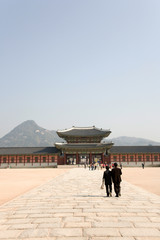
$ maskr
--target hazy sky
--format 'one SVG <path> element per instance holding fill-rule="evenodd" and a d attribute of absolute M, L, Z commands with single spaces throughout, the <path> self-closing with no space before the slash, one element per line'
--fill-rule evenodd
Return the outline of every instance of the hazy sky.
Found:
<path fill-rule="evenodd" d="M 0 0 L 0 113 L 0 138 L 25 120 L 33 120 L 40 126 L 50 130 L 64 129 L 74 126 L 95 126 L 113 131 L 110 137 L 127 136 L 132 136 L 146 138 L 160 142 L 160 22 L 160 0 L 154 0 L 99 0 Z"/>

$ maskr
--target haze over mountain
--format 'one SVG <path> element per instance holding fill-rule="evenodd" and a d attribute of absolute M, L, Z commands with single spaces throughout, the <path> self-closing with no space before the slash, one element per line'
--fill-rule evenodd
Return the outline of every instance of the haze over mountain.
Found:
<path fill-rule="evenodd" d="M 2 138 L 0 138 L 0 147 L 30 147 L 49 146 L 53 146 L 55 142 L 60 142 L 64 141 L 63 139 L 59 138 L 56 132 L 57 131 L 52 130 L 52 131 L 45 129 L 39 126 L 32 120 L 27 120 L 16 127 Z"/>
<path fill-rule="evenodd" d="M 160 142 L 157 142 L 150 140 L 142 138 L 130 137 L 124 136 L 119 137 L 110 139 L 107 140 L 111 140 L 114 144 L 114 145 L 119 146 L 140 146 L 155 145 L 153 146 L 157 145 L 160 145 Z"/>
<path fill-rule="evenodd" d="M 39 126 L 32 120 L 27 120 L 16 127 L 2 138 L 0 138 L 0 147 L 38 147 L 53 146 L 55 142 L 64 142 L 64 140 L 58 137 L 58 136 L 55 130 L 48 130 L 43 128 Z M 131 137 L 122 136 L 124 137 L 112 138 L 108 138 L 104 141 L 111 141 L 115 144 L 113 145 L 122 146 L 126 146 L 153 145 L 160 145 L 160 143 L 145 139 L 141 138 Z"/>

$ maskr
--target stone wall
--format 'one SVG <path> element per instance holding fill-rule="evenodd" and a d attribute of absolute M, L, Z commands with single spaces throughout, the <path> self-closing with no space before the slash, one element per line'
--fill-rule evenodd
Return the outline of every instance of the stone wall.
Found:
<path fill-rule="evenodd" d="M 53 163 L 32 163 L 34 164 L 30 163 L 25 163 L 25 166 L 24 163 L 17 163 L 19 164 L 12 163 L 8 164 L 6 163 L 2 163 L 0 167 L 1 168 L 57 168 L 57 163 L 55 162 Z"/>

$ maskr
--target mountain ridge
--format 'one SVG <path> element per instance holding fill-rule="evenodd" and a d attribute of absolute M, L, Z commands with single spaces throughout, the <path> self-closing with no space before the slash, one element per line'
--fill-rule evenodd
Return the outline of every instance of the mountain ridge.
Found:
<path fill-rule="evenodd" d="M 160 142 L 158 142 L 151 140 L 143 138 L 133 137 L 124 136 L 120 136 L 120 137 L 109 139 L 111 138 L 107 139 L 110 140 L 115 143 L 113 144 L 116 146 L 146 146 L 151 145 L 155 146 L 156 145 L 160 145 Z"/>
<path fill-rule="evenodd" d="M 7 134 L 4 137 L 0 138 L 0 147 L 38 147 L 53 146 L 55 142 L 59 141 L 62 142 L 63 140 L 59 138 L 56 132 L 57 131 L 51 130 L 51 131 L 46 129 L 39 126 L 32 120 L 28 120 L 24 122 L 23 122 L 16 127 Z"/>
<path fill-rule="evenodd" d="M 48 130 L 39 126 L 38 126 L 36 122 L 32 120 L 28 120 L 23 122 L 17 126 L 12 130 L 0 139 L 0 147 L 45 147 L 54 146 L 55 141 L 56 142 L 64 142 L 64 139 L 60 138 L 57 134 L 55 130 Z M 135 146 L 160 145 L 160 143 L 150 140 L 142 138 L 133 137 L 121 136 L 122 137 L 112 138 L 107 138 L 102 141 L 104 142 L 111 141 L 113 142 L 115 146 Z"/>

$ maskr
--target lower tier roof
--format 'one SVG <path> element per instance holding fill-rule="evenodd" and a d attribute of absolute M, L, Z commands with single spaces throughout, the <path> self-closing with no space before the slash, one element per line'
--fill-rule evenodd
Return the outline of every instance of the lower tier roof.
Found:
<path fill-rule="evenodd" d="M 5 148 L 0 148 L 0 155 L 23 155 L 38 154 L 36 155 L 41 154 L 54 154 L 60 152 L 60 150 L 55 147 L 7 147 Z"/>
<path fill-rule="evenodd" d="M 109 149 L 112 147 L 113 143 L 84 143 L 86 144 L 80 143 L 56 143 L 55 146 L 59 149 L 85 149 L 83 148 L 88 149 L 100 149 L 104 148 Z"/>
<path fill-rule="evenodd" d="M 139 153 L 160 153 L 160 146 L 114 146 L 110 149 L 110 153 L 115 154 L 125 154 L 125 153 L 127 154 L 132 153 L 130 154 Z"/>
<path fill-rule="evenodd" d="M 58 148 L 54 147 L 1 147 L 0 150 L 0 155 L 22 155 L 41 154 L 39 155 L 48 154 L 56 154 L 60 153 L 60 150 Z M 113 154 L 127 154 L 144 153 L 159 153 L 160 155 L 160 146 L 112 146 L 110 150 L 110 153 Z M 93 144 L 89 144 L 92 145 L 93 147 Z"/>

